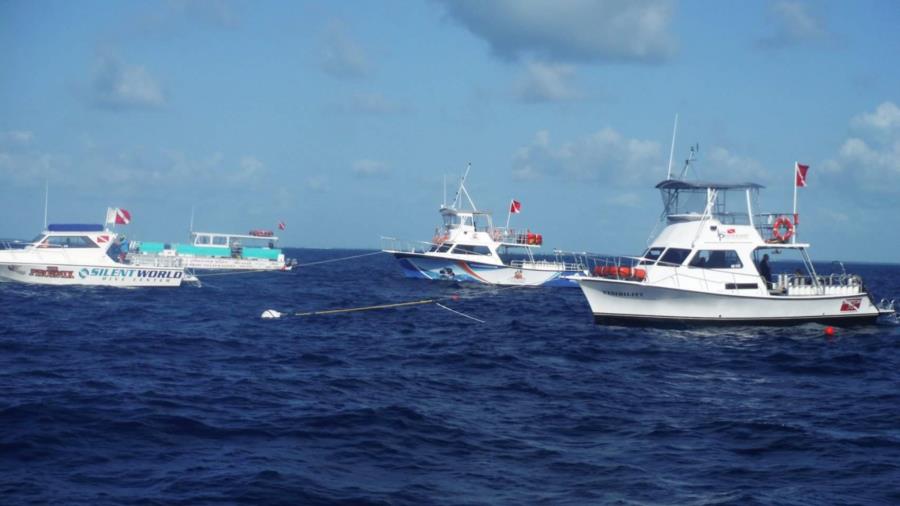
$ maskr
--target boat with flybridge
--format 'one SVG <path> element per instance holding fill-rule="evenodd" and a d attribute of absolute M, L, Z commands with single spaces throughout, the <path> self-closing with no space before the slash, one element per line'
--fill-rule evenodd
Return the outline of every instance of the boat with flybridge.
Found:
<path fill-rule="evenodd" d="M 578 286 L 567 277 L 584 271 L 584 264 L 577 261 L 566 261 L 562 252 L 556 251 L 551 259 L 538 256 L 533 252 L 543 246 L 543 236 L 528 229 L 509 228 L 509 217 L 521 211 L 521 203 L 511 200 L 506 227 L 494 226 L 491 212 L 478 209 L 468 192 L 465 185 L 470 166 L 461 179 L 454 199 L 450 205 L 444 204 L 439 209 L 443 223 L 437 228 L 431 241 L 412 242 L 382 236 L 383 251 L 392 254 L 398 261 L 406 277 L 434 280 L 445 280 L 516 286 Z"/>
<path fill-rule="evenodd" d="M 662 229 L 641 256 L 594 259 L 588 273 L 573 276 L 583 291 L 597 324 L 659 326 L 701 324 L 790 325 L 812 322 L 833 325 L 871 324 L 881 317 L 895 316 L 894 302 L 882 300 L 877 304 L 860 276 L 843 272 L 819 273 L 809 255 L 810 244 L 798 241 L 799 216 L 796 205 L 796 189 L 805 186 L 808 166 L 795 164 L 794 212 L 756 214 L 754 205 L 763 186 L 752 182 L 729 183 L 668 178 L 656 185 L 662 196 L 664 211 L 661 219 Z M 770 257 L 796 256 L 790 270 L 784 260 L 770 265 Z M 781 272 L 771 272 L 781 265 Z"/>

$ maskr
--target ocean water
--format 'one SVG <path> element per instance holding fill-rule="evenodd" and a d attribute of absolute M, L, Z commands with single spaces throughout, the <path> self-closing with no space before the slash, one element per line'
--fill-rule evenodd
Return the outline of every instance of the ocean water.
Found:
<path fill-rule="evenodd" d="M 900 328 L 891 325 L 839 330 L 828 338 L 821 327 L 657 330 L 595 326 L 580 290 L 540 288 L 495 289 L 406 279 L 388 255 L 374 255 L 341 262 L 304 267 L 292 272 L 206 277 L 202 288 L 158 289 L 66 289 L 0 284 L 0 504 L 551 504 L 900 504 Z M 431 304 L 384 310 L 264 320 L 259 317 L 266 308 L 293 313 L 427 299 L 442 298 L 445 306 L 484 321 L 480 323 Z M 849 265 L 879 297 L 900 297 L 900 266 Z M 288 250 L 303 263 L 361 253 L 349 251 Z"/>

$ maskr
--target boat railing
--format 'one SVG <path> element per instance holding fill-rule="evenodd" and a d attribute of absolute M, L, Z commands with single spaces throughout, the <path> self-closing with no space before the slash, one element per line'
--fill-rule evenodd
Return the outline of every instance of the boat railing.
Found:
<path fill-rule="evenodd" d="M 133 264 L 142 267 L 155 267 L 178 268 L 183 267 L 183 258 L 175 255 L 144 255 L 138 254 L 141 259 Z M 127 265 L 132 263 L 131 259 L 132 253 L 130 253 L 125 256 L 124 262 L 119 262 Z"/>
<path fill-rule="evenodd" d="M 812 276 L 794 273 L 778 273 L 773 284 L 773 290 L 789 295 L 852 295 L 862 293 L 864 290 L 861 276 L 848 274 L 836 274 Z"/>
<path fill-rule="evenodd" d="M 490 232 L 494 241 L 499 242 L 521 245 L 533 245 L 540 246 L 543 242 L 542 235 L 531 231 L 530 229 L 519 229 L 504 227 L 493 227 Z"/>
<path fill-rule="evenodd" d="M 440 246 L 440 242 L 415 241 L 382 236 L 381 239 L 382 250 L 387 251 L 410 253 L 424 253 L 435 250 Z"/>

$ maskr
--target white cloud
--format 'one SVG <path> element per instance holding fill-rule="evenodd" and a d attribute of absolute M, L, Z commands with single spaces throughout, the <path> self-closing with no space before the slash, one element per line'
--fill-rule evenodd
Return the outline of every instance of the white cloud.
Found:
<path fill-rule="evenodd" d="M 238 163 L 238 168 L 227 175 L 228 180 L 233 183 L 241 183 L 259 180 L 265 173 L 265 164 L 257 158 L 250 156 L 243 156 Z"/>
<path fill-rule="evenodd" d="M 532 61 L 527 63 L 525 76 L 520 79 L 515 89 L 516 97 L 525 102 L 551 102 L 572 100 L 580 98 L 580 93 L 576 91 L 569 81 L 575 72 L 574 66 L 566 64 L 551 64 Z"/>
<path fill-rule="evenodd" d="M 769 15 L 774 32 L 758 41 L 760 47 L 768 49 L 780 49 L 807 43 L 812 43 L 827 40 L 830 34 L 825 25 L 824 20 L 810 11 L 806 4 L 799 1 L 789 0 L 782 0 L 771 3 L 769 11 Z"/>
<path fill-rule="evenodd" d="M 126 64 L 111 56 L 106 56 L 98 59 L 95 65 L 90 86 L 91 100 L 94 105 L 105 108 L 118 109 L 151 108 L 159 108 L 165 106 L 167 101 L 165 94 L 160 84 L 143 66 Z"/>
<path fill-rule="evenodd" d="M 243 187 L 262 181 L 266 173 L 265 164 L 257 158 L 249 155 L 232 160 L 220 153 L 214 153 L 203 156 L 194 156 L 179 150 L 163 149 L 149 152 L 138 148 L 111 150 L 95 144 L 88 144 L 81 153 L 56 154 L 45 151 L 43 147 L 33 143 L 20 149 L 9 151 L 0 149 L 0 179 L 26 185 L 49 180 L 52 185 L 87 188 L 95 188 L 99 183 L 103 185 L 114 184 L 118 188 L 134 190 L 154 187 L 166 189 L 173 185 L 186 186 L 197 185 L 207 188 Z"/>
<path fill-rule="evenodd" d="M 770 179 L 769 174 L 760 162 L 752 158 L 737 155 L 722 147 L 712 147 L 703 161 L 703 177 L 717 181 L 734 182 L 753 182 L 766 181 Z"/>
<path fill-rule="evenodd" d="M 846 185 L 848 179 L 867 190 L 878 192 L 897 192 L 900 187 L 900 109 L 892 102 L 884 102 L 877 107 L 875 111 L 861 114 L 852 119 L 850 124 L 853 135 L 844 141 L 839 149 L 836 157 L 825 162 L 823 166 L 826 172 L 837 174 Z"/>
<path fill-rule="evenodd" d="M 320 50 L 320 66 L 326 73 L 339 78 L 357 78 L 366 76 L 370 71 L 371 65 L 360 45 L 353 41 L 347 34 L 344 25 L 335 21 L 328 24 L 323 35 Z"/>
<path fill-rule="evenodd" d="M 352 168 L 352 172 L 359 177 L 375 177 L 385 175 L 389 172 L 387 166 L 384 162 L 374 160 L 362 159 L 354 162 Z"/>
<path fill-rule="evenodd" d="M 0 144 L 19 146 L 24 146 L 30 144 L 34 139 L 34 135 L 31 131 L 17 130 L 10 130 L 12 131 L 0 132 Z"/>
<path fill-rule="evenodd" d="M 554 146 L 547 131 L 538 132 L 530 145 L 519 149 L 513 163 L 513 176 L 520 179 L 533 179 L 545 175 L 557 175 L 576 180 L 602 181 L 612 186 L 647 185 L 649 180 L 661 179 L 663 173 L 661 145 L 654 141 L 627 138 L 613 129 L 608 127 L 573 141 L 566 141 Z"/>
<path fill-rule="evenodd" d="M 851 121 L 851 126 L 855 128 L 869 131 L 883 137 L 895 134 L 900 128 L 900 109 L 892 102 L 884 102 L 878 106 L 874 112 L 870 113 L 864 113 L 855 117 Z"/>
<path fill-rule="evenodd" d="M 509 60 L 531 55 L 549 61 L 587 62 L 592 61 L 656 62 L 665 60 L 674 53 L 676 42 L 668 30 L 673 11 L 672 2 L 668 0 L 563 0 L 555 1 L 533 0 L 443 0 L 447 13 L 476 35 L 486 40 L 496 55 Z"/>

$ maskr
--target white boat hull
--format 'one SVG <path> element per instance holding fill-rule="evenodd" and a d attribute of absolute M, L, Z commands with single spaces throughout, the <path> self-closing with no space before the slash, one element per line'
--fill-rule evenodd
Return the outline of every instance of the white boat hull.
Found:
<path fill-rule="evenodd" d="M 68 286 L 158 287 L 177 287 L 183 282 L 184 272 L 182 268 L 150 267 L 141 267 L 129 265 L 80 265 L 45 263 L 0 263 L 0 281 L 45 285 Z"/>
<path fill-rule="evenodd" d="M 552 263 L 542 262 L 535 262 L 532 267 L 525 266 L 517 267 L 502 265 L 496 265 L 468 260 L 430 256 L 423 254 L 392 252 L 399 262 L 406 276 L 412 278 L 466 282 L 477 282 L 487 284 L 507 286 L 576 286 L 575 282 L 568 279 L 567 276 L 576 275 L 576 271 L 554 268 Z"/>
<path fill-rule="evenodd" d="M 261 259 L 231 258 L 221 257 L 206 257 L 186 255 L 163 255 L 131 254 L 128 258 L 133 265 L 146 266 L 154 266 L 163 265 L 177 259 L 183 268 L 195 270 L 236 270 L 259 271 L 290 271 L 292 266 L 283 261 L 276 261 Z"/>
<path fill-rule="evenodd" d="M 813 322 L 841 325 L 873 323 L 881 313 L 866 292 L 849 295 L 749 295 L 716 293 L 650 285 L 639 282 L 578 276 L 577 281 L 587 299 L 596 322 L 602 324 L 635 325 L 731 324 L 748 325 L 790 325 Z"/>

